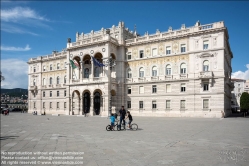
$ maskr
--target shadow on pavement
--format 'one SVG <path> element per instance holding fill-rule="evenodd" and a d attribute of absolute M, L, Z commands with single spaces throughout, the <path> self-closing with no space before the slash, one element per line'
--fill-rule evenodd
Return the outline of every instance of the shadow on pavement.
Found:
<path fill-rule="evenodd" d="M 5 137 L 0 137 L 0 141 L 1 140 L 14 139 L 20 136 L 3 136 Z"/>

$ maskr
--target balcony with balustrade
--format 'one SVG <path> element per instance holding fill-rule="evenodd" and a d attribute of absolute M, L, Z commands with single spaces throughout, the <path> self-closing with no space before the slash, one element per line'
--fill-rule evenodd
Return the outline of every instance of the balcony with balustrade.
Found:
<path fill-rule="evenodd" d="M 199 73 L 198 77 L 202 79 L 213 78 L 213 72 L 211 71 L 203 71 Z"/>

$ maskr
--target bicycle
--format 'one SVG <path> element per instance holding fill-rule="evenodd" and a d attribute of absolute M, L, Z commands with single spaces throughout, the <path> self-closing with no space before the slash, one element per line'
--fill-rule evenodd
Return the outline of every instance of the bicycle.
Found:
<path fill-rule="evenodd" d="M 106 130 L 109 131 L 115 131 L 115 127 L 117 131 L 124 130 L 126 130 L 125 125 L 123 125 L 119 126 L 119 120 L 114 121 L 116 122 L 113 127 L 113 129 L 110 124 L 106 126 Z"/>
<path fill-rule="evenodd" d="M 130 129 L 134 131 L 136 131 L 138 129 L 138 125 L 136 123 L 132 123 L 131 125 L 130 123 Z M 126 124 L 128 124 L 127 121 Z"/>

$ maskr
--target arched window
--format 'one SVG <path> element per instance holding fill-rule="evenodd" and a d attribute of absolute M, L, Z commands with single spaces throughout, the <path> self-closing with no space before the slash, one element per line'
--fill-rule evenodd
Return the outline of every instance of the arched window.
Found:
<path fill-rule="evenodd" d="M 52 70 L 52 64 L 50 64 L 50 70 Z"/>
<path fill-rule="evenodd" d="M 132 74 L 131 69 L 128 69 L 127 74 L 127 78 L 132 78 Z"/>
<path fill-rule="evenodd" d="M 46 80 L 47 79 L 43 78 L 43 85 L 46 85 Z"/>
<path fill-rule="evenodd" d="M 49 84 L 52 85 L 52 77 L 50 77 Z"/>
<path fill-rule="evenodd" d="M 84 78 L 89 78 L 89 70 L 90 69 L 86 68 L 84 70 Z"/>
<path fill-rule="evenodd" d="M 64 78 L 64 84 L 66 84 L 66 75 Z"/>
<path fill-rule="evenodd" d="M 203 71 L 209 71 L 209 61 L 207 60 L 206 59 L 203 63 Z"/>
<path fill-rule="evenodd" d="M 186 64 L 184 63 L 182 63 L 180 67 L 180 73 L 182 74 L 186 74 Z"/>
<path fill-rule="evenodd" d="M 37 85 L 36 84 L 36 79 L 33 79 L 33 86 Z"/>
<path fill-rule="evenodd" d="M 142 66 L 139 70 L 139 77 L 144 77 L 144 68 Z"/>
<path fill-rule="evenodd" d="M 57 80 L 57 84 L 59 84 L 60 83 L 60 79 L 58 75 Z"/>
<path fill-rule="evenodd" d="M 171 65 L 168 64 L 166 67 L 166 75 L 171 75 Z"/>
<path fill-rule="evenodd" d="M 152 76 L 157 76 L 157 68 L 158 67 L 154 66 L 152 68 Z"/>
<path fill-rule="evenodd" d="M 94 70 L 94 77 L 99 77 L 100 74 L 99 69 L 100 71 L 99 67 L 95 67 Z"/>

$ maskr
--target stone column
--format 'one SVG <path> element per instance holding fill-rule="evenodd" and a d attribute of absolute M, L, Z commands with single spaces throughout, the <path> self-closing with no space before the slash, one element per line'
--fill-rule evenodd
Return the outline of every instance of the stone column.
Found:
<path fill-rule="evenodd" d="M 90 62 L 92 62 L 91 65 L 91 77 L 90 77 L 93 82 L 94 72 L 94 67 L 93 60 Z"/>
<path fill-rule="evenodd" d="M 90 116 L 93 116 L 94 106 L 94 97 L 95 96 L 91 95 L 90 108 Z"/>
<path fill-rule="evenodd" d="M 79 105 L 78 111 L 78 115 L 81 115 L 82 114 L 81 109 L 81 97 L 79 95 L 79 100 L 78 107 Z"/>

